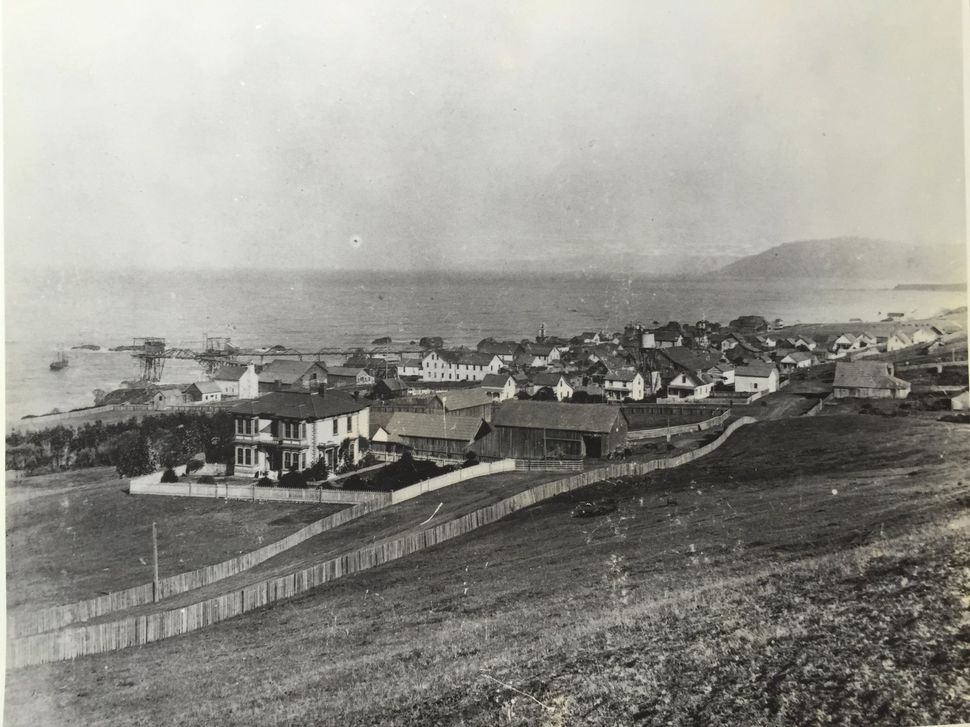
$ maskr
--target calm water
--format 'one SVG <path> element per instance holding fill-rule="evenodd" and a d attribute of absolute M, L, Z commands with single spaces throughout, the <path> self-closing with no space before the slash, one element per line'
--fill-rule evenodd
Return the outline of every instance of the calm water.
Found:
<path fill-rule="evenodd" d="M 425 335 L 442 335 L 448 344 L 473 344 L 485 336 L 522 338 L 534 336 L 540 322 L 546 322 L 548 333 L 567 335 L 599 328 L 619 329 L 630 320 L 651 321 L 712 319 L 724 322 L 749 312 L 788 323 L 878 319 L 891 310 L 918 317 L 966 304 L 966 295 L 957 292 L 893 291 L 887 282 L 827 283 L 651 280 L 619 277 L 477 277 L 449 274 L 378 275 L 275 272 L 112 274 L 67 272 L 17 278 L 8 273 L 6 303 L 6 403 L 8 420 L 27 414 L 90 405 L 94 388 L 110 389 L 137 373 L 132 358 L 127 353 L 68 351 L 71 366 L 58 373 L 47 368 L 58 348 L 90 343 L 107 347 L 129 343 L 134 336 L 164 336 L 170 346 L 201 347 L 203 334 L 231 337 L 234 345 L 249 346 L 280 344 L 311 351 L 323 346 L 364 345 L 385 334 L 398 341 L 411 341 Z M 202 374 L 192 362 L 167 362 L 164 381 L 188 383 Z"/>

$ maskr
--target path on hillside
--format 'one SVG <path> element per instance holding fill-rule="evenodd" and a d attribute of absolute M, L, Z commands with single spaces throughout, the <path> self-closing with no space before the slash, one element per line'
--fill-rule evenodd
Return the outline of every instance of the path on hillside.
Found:
<path fill-rule="evenodd" d="M 545 482 L 563 478 L 564 473 L 557 471 L 533 471 L 501 473 L 468 480 L 365 515 L 344 525 L 311 538 L 303 543 L 241 573 L 160 601 L 110 613 L 73 626 L 84 626 L 181 608 L 206 599 L 229 593 L 274 577 L 279 577 L 370 545 L 390 540 L 452 520 Z"/>

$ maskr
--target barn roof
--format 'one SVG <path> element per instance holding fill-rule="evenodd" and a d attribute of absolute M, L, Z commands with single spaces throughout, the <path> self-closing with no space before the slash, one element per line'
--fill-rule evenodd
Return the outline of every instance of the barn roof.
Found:
<path fill-rule="evenodd" d="M 311 368 L 319 366 L 325 372 L 327 367 L 317 361 L 308 361 L 277 359 L 264 365 L 259 375 L 259 381 L 265 383 L 272 383 L 278 380 L 285 384 L 291 384 L 295 382 L 308 372 Z"/>
<path fill-rule="evenodd" d="M 583 432 L 608 433 L 612 431 L 622 413 L 617 407 L 601 404 L 567 404 L 555 402 L 543 402 L 510 400 L 501 404 L 492 415 L 492 425 L 499 426 L 525 428 L 570 430 Z"/>
<path fill-rule="evenodd" d="M 909 389 L 911 384 L 904 380 L 897 378 L 890 373 L 891 369 L 890 365 L 885 362 L 877 361 L 865 361 L 845 362 L 839 361 L 836 366 L 835 376 L 833 386 L 839 388 Z"/>
<path fill-rule="evenodd" d="M 467 388 L 463 389 L 453 389 L 446 392 L 439 392 L 436 397 L 442 401 L 445 411 L 453 411 L 490 404 L 493 400 L 489 394 L 481 388 Z"/>
<path fill-rule="evenodd" d="M 242 365 L 233 365 L 229 366 L 223 366 L 216 370 L 212 376 L 213 380 L 230 381 L 238 381 L 246 372 L 249 367 Z"/>
<path fill-rule="evenodd" d="M 394 412 L 382 427 L 389 434 L 396 437 L 456 440 L 466 442 L 472 442 L 485 424 L 482 418 L 406 412 Z"/>

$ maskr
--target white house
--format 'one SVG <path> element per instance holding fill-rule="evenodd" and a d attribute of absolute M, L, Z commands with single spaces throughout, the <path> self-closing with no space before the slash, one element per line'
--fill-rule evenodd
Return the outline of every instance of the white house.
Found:
<path fill-rule="evenodd" d="M 255 364 L 251 362 L 246 366 L 237 365 L 220 367 L 212 374 L 212 381 L 220 388 L 223 398 L 255 399 L 259 394 L 259 377 L 255 370 Z"/>
<path fill-rule="evenodd" d="M 964 391 L 950 398 L 950 404 L 951 410 L 958 411 L 967 411 L 970 407 L 970 390 L 964 390 Z"/>
<path fill-rule="evenodd" d="M 713 379 L 715 383 L 719 383 L 728 386 L 733 386 L 735 378 L 735 368 L 733 364 L 727 363 L 718 363 L 705 372 Z"/>
<path fill-rule="evenodd" d="M 773 392 L 778 390 L 779 372 L 773 365 L 760 363 L 753 363 L 735 368 L 735 391 L 741 393 L 751 393 L 764 391 Z"/>
<path fill-rule="evenodd" d="M 869 344 L 861 337 L 851 333 L 843 333 L 836 338 L 832 343 L 832 350 L 838 352 L 850 352 L 859 351 L 867 348 Z"/>
<path fill-rule="evenodd" d="M 699 400 L 709 398 L 713 390 L 714 380 L 710 375 L 691 371 L 681 371 L 667 384 L 667 398 L 688 401 Z"/>
<path fill-rule="evenodd" d="M 605 393 L 606 400 L 620 402 L 627 398 L 640 402 L 644 397 L 645 382 L 643 376 L 638 372 L 628 369 L 621 369 L 608 371 L 604 376 L 603 388 Z"/>
<path fill-rule="evenodd" d="M 886 342 L 886 351 L 888 352 L 900 350 L 912 346 L 913 342 L 907 333 L 900 330 L 896 330 L 891 333 Z"/>
<path fill-rule="evenodd" d="M 206 403 L 210 403 L 222 400 L 222 392 L 219 386 L 213 381 L 200 381 L 190 385 L 183 390 L 183 398 L 185 402 Z"/>
<path fill-rule="evenodd" d="M 811 352 L 805 351 L 792 351 L 779 360 L 779 367 L 782 372 L 790 372 L 799 369 L 804 369 L 811 368 L 814 362 L 814 358 Z"/>
<path fill-rule="evenodd" d="M 488 393 L 494 400 L 499 402 L 514 398 L 517 392 L 517 386 L 514 378 L 509 374 L 488 374 L 482 379 L 481 388 Z"/>
<path fill-rule="evenodd" d="M 429 351 L 422 360 L 422 379 L 426 381 L 482 381 L 487 374 L 497 374 L 504 365 L 497 355 L 465 350 L 456 351 Z"/>
<path fill-rule="evenodd" d="M 913 331 L 910 337 L 913 343 L 918 345 L 919 344 L 930 343 L 936 340 L 940 337 L 934 330 L 926 326 L 922 326 Z"/>
<path fill-rule="evenodd" d="M 397 365 L 398 378 L 411 377 L 421 378 L 423 370 L 421 358 L 412 358 L 403 358 Z"/>
<path fill-rule="evenodd" d="M 528 387 L 528 393 L 533 397 L 540 389 L 549 388 L 555 394 L 557 401 L 563 401 L 571 397 L 574 392 L 573 388 L 561 373 L 537 373 L 532 377 Z"/>
<path fill-rule="evenodd" d="M 277 478 L 290 469 L 305 470 L 323 458 L 331 471 L 344 462 L 356 463 L 361 459 L 360 439 L 369 433 L 369 402 L 338 391 L 328 390 L 322 393 L 292 390 L 271 392 L 253 400 L 241 401 L 230 410 L 235 419 L 234 454 L 234 473 L 248 478 L 263 475 Z"/>

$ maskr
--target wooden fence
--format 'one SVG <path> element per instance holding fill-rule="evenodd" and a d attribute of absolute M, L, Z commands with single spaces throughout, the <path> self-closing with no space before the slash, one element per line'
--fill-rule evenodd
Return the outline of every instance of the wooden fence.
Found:
<path fill-rule="evenodd" d="M 453 472 L 423 481 L 391 493 L 391 503 L 395 504 L 411 499 L 425 493 L 449 486 L 465 480 L 492 474 L 516 470 L 516 460 L 507 459 L 493 462 L 488 462 L 457 470 Z"/>
<path fill-rule="evenodd" d="M 177 496 L 234 499 L 238 500 L 310 503 L 353 504 L 383 502 L 389 497 L 387 493 L 319 488 L 294 488 L 260 487 L 253 484 L 235 484 L 227 483 L 202 484 L 194 482 L 163 483 L 156 481 L 150 483 L 136 482 L 132 479 L 129 489 L 130 494 Z"/>
<path fill-rule="evenodd" d="M 546 459 L 542 460 L 522 459 L 515 459 L 515 469 L 519 471 L 582 471 L 585 466 L 583 460 L 558 460 Z"/>
<path fill-rule="evenodd" d="M 63 660 L 140 645 L 201 629 L 207 626 L 300 594 L 343 576 L 375 567 L 447 541 L 499 520 L 517 511 L 548 499 L 609 478 L 644 474 L 657 470 L 677 467 L 709 454 L 723 444 L 737 428 L 757 420 L 743 417 L 730 424 L 717 439 L 692 451 L 677 456 L 644 462 L 627 462 L 610 465 L 537 486 L 456 519 L 422 531 L 376 543 L 283 576 L 274 578 L 187 606 L 111 622 L 10 639 L 7 646 L 7 666 L 12 668 Z"/>
<path fill-rule="evenodd" d="M 392 493 L 374 492 L 350 492 L 340 493 L 372 496 L 356 506 L 321 519 L 282 539 L 244 555 L 217 564 L 161 579 L 158 599 L 171 597 L 240 573 L 321 533 L 381 508 L 463 481 L 490 474 L 515 470 L 515 460 L 504 460 L 499 462 L 485 463 L 420 482 Z M 17 636 L 41 633 L 135 606 L 151 603 L 154 599 L 153 585 L 149 583 L 83 601 L 45 609 L 41 609 L 17 616 L 8 616 L 8 631 Z M 158 483 L 147 485 L 140 485 L 153 488 L 151 494 L 166 494 L 153 489 L 163 486 Z M 195 488 L 212 486 L 193 485 L 194 496 L 206 496 L 197 493 Z M 155 475 L 148 475 L 131 481 L 149 479 Z M 216 496 L 222 497 L 222 485 L 217 485 L 220 494 Z"/>
<path fill-rule="evenodd" d="M 627 436 L 628 441 L 636 441 L 646 439 L 666 437 L 668 434 L 672 436 L 676 435 L 703 431 L 721 426 L 731 415 L 730 410 L 726 410 L 704 421 L 667 427 L 660 427 L 648 429 L 629 430 Z"/>

